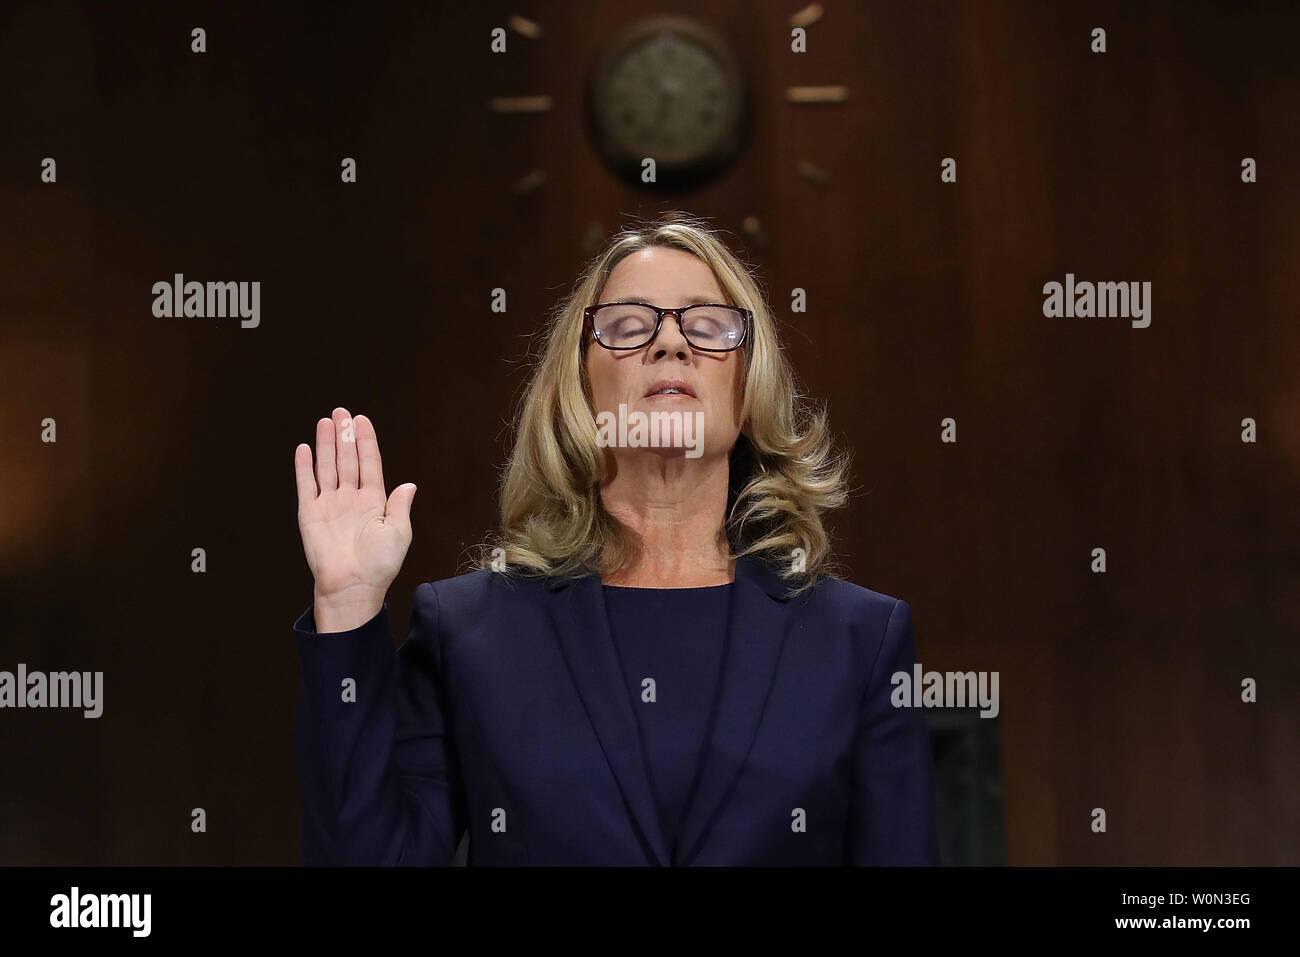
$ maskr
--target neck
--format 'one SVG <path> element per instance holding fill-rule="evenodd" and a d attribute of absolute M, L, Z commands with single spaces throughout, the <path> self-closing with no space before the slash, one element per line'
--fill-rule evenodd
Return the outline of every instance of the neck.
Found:
<path fill-rule="evenodd" d="M 618 461 L 613 477 L 601 487 L 602 504 L 612 516 L 639 534 L 642 546 L 639 554 L 628 566 L 601 579 L 605 584 L 645 587 L 687 588 L 725 584 L 734 580 L 734 562 L 729 561 L 724 528 L 729 478 L 728 456 L 691 459 L 644 453 Z"/>

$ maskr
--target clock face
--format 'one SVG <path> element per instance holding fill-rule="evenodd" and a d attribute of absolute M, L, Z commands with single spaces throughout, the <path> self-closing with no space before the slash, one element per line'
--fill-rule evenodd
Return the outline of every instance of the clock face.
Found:
<path fill-rule="evenodd" d="M 679 18 L 662 18 L 636 25 L 609 49 L 593 78 L 589 93 L 591 118 L 601 152 L 616 165 L 637 166 L 649 156 L 659 169 L 678 170 L 720 162 L 735 149 L 742 123 L 744 90 L 737 65 L 720 41 L 696 23 Z"/>

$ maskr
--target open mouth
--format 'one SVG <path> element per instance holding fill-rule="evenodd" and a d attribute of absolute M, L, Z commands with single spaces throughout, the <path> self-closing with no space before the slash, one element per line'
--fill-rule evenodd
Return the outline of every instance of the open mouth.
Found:
<path fill-rule="evenodd" d="M 695 393 L 685 382 L 677 381 L 661 381 L 653 384 L 645 397 L 650 397 L 670 395 L 682 395 L 696 398 Z"/>

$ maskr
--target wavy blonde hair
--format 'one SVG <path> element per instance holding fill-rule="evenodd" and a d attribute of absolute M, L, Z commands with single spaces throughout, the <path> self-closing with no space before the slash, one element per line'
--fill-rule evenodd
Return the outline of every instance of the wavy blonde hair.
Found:
<path fill-rule="evenodd" d="M 514 444 L 500 484 L 499 528 L 479 550 L 474 565 L 492 568 L 494 550 L 502 548 L 507 571 L 537 575 L 607 574 L 629 566 L 640 550 L 639 535 L 606 511 L 598 492 L 607 475 L 606 451 L 599 446 L 585 368 L 584 307 L 595 302 L 615 266 L 629 255 L 649 247 L 666 247 L 690 252 L 710 267 L 730 303 L 752 310 L 751 336 L 742 348 L 741 433 L 731 453 L 725 534 L 731 559 L 751 555 L 766 561 L 800 593 L 821 576 L 836 574 L 822 512 L 846 504 L 849 455 L 833 450 L 825 408 L 812 409 L 797 390 L 795 378 L 782 352 L 774 321 L 756 278 L 704 220 L 675 211 L 653 222 L 623 228 L 587 263 L 569 295 L 554 308 L 542 334 L 541 347 L 514 420 Z M 802 572 L 792 560 L 796 547 L 805 550 Z"/>

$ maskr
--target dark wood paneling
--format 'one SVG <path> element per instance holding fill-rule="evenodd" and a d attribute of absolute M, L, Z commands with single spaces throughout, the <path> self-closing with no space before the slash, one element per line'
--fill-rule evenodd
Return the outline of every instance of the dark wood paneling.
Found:
<path fill-rule="evenodd" d="M 910 602 L 925 667 L 1001 672 L 1006 858 L 1010 864 L 1295 864 L 1300 835 L 1295 792 L 1300 437 L 1296 305 L 1300 298 L 1294 5 L 829 3 L 804 56 L 789 52 L 789 4 L 706 1 L 689 5 L 744 53 L 758 106 L 750 146 L 726 175 L 689 193 L 630 188 L 606 174 L 584 139 L 579 108 L 584 72 L 613 30 L 672 4 L 532 3 L 544 36 L 491 55 L 487 33 L 516 8 L 500 4 L 170 6 L 6 4 L 0 12 L 0 427 L 3 666 L 105 670 L 105 717 L 5 713 L 0 765 L 17 770 L 2 791 L 0 861 L 11 863 L 288 863 L 296 860 L 298 809 L 291 739 L 298 664 L 289 624 L 312 594 L 295 525 L 291 451 L 335 404 L 373 416 L 390 484 L 416 480 L 415 543 L 391 600 L 402 630 L 416 583 L 449 576 L 494 520 L 494 494 L 529 337 L 586 257 L 584 237 L 672 207 L 714 217 L 767 282 L 799 377 L 855 451 L 857 495 L 834 527 L 855 581 Z M 152 317 L 150 285 L 180 270 L 193 278 L 262 281 L 262 327 Z M 1083 279 L 1153 281 L 1153 325 L 1043 318 L 1041 284 L 1069 272 Z M 549 115 L 494 117 L 488 96 L 549 93 Z M 846 104 L 789 106 L 788 84 L 848 85 Z M 534 166 L 546 171 L 544 186 L 520 198 L 511 185 Z M 360 183 L 338 184 L 340 157 L 358 157 Z M 58 418 L 58 446 L 38 445 L 38 422 Z M 57 187 L 36 179 L 44 155 L 59 159 Z M 209 53 L 187 52 L 192 26 L 208 28 Z M 1238 701 L 1243 676 L 1259 679 L 1260 703 Z M 1108 29 L 1110 53 L 1088 52 L 1092 27 Z M 958 419 L 959 444 L 938 442 L 942 417 Z M 208 809 L 209 834 L 188 832 L 193 806 Z M 1259 444 L 1238 441 L 1243 416 L 1259 420 Z M 958 158 L 958 184 L 938 182 L 943 156 Z M 1108 574 L 1088 572 L 1090 549 L 1108 549 Z M 1241 184 L 1239 161 L 1257 158 L 1261 182 Z M 208 574 L 188 571 L 192 547 L 208 549 Z M 804 160 L 830 175 L 822 187 L 797 175 Z M 487 311 L 495 286 L 509 290 L 507 314 Z M 1109 832 L 1090 833 L 1091 808 L 1107 808 Z M 790 314 L 792 288 L 808 290 L 809 312 Z M 766 243 L 743 233 L 749 215 L 762 222 Z"/>

